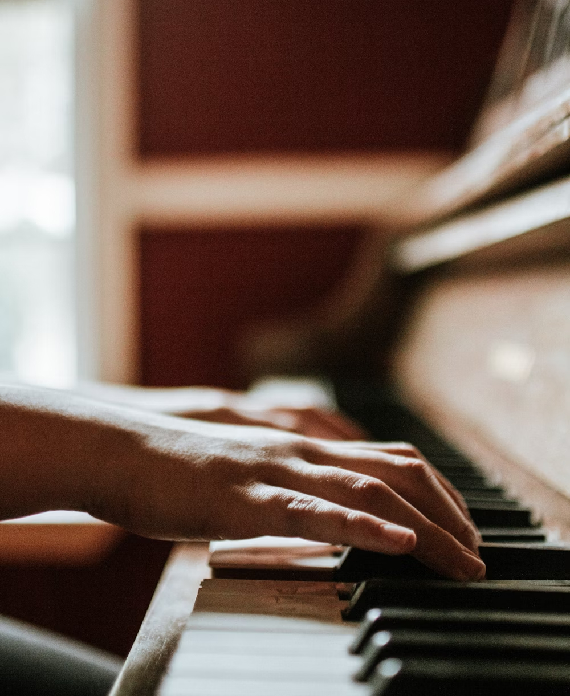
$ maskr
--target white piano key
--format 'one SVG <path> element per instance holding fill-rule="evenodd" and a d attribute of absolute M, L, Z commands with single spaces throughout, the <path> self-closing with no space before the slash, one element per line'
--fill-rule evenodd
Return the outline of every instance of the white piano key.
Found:
<path fill-rule="evenodd" d="M 354 635 L 355 624 L 351 624 L 338 622 L 330 623 L 309 618 L 284 616 L 232 614 L 213 612 L 195 612 L 189 619 L 186 630 L 212 630 L 258 632 L 268 632 L 324 634 L 333 633 Z"/>
<path fill-rule="evenodd" d="M 159 696 L 229 696 L 293 696 L 367 696 L 368 688 L 364 685 L 353 682 L 347 679 L 328 682 L 308 681 L 301 681 L 297 682 L 287 681 L 280 682 L 273 679 L 253 679 L 235 680 L 230 684 L 225 680 L 213 677 L 208 679 L 195 678 L 190 679 L 171 677 L 159 691 Z"/>
<path fill-rule="evenodd" d="M 339 656 L 343 658 L 348 654 L 348 648 L 353 638 L 352 634 L 321 634 L 316 641 L 313 634 L 297 634 L 285 633 L 213 631 L 202 630 L 198 631 L 187 631 L 183 634 L 176 653 L 209 653 L 217 651 L 221 654 L 245 654 L 249 652 L 260 655 L 302 655 L 308 653 L 319 656 Z"/>
<path fill-rule="evenodd" d="M 347 654 L 343 656 L 336 654 L 329 656 L 314 654 L 308 651 L 303 655 L 289 655 L 285 657 L 278 654 L 263 655 L 253 651 L 249 654 L 237 654 L 219 653 L 215 651 L 211 653 L 177 653 L 170 665 L 169 674 L 178 677 L 186 676 L 203 678 L 214 676 L 225 679 L 229 683 L 236 679 L 273 679 L 277 681 L 295 681 L 309 679 L 328 681 L 346 678 L 358 670 L 359 658 Z"/>

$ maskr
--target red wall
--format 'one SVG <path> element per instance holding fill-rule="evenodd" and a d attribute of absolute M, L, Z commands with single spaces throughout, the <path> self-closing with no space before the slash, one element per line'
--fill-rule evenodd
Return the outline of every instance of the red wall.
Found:
<path fill-rule="evenodd" d="M 140 52 L 139 149 L 142 156 L 263 151 L 320 151 L 428 148 L 458 149 L 462 146 L 486 88 L 511 5 L 511 0 L 440 0 L 433 2 L 410 0 L 139 0 Z"/>
<path fill-rule="evenodd" d="M 243 330 L 257 320 L 286 315 L 309 305 L 327 292 L 343 273 L 356 250 L 363 233 L 358 226 L 340 226 L 333 228 L 245 228 L 210 231 L 192 230 L 143 230 L 140 236 L 142 383 L 149 385 L 205 384 L 238 388 L 246 386 L 246 378 L 241 372 L 238 346 Z"/>
<path fill-rule="evenodd" d="M 0 614 L 41 626 L 122 656 L 126 656 L 137 634 L 150 602 L 171 547 L 170 543 L 127 535 L 112 553 L 97 565 L 79 566 L 37 565 L 8 563 L 0 565 Z"/>

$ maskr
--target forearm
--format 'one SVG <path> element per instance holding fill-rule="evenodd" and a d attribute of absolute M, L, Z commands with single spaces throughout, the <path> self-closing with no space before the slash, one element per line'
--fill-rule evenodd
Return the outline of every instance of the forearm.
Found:
<path fill-rule="evenodd" d="M 187 414 L 194 411 L 198 413 L 218 410 L 227 406 L 234 393 L 226 390 L 206 387 L 189 387 L 163 388 L 130 386 L 105 383 L 90 382 L 79 385 L 78 393 L 90 397 L 104 401 L 134 408 L 175 415 L 180 414 Z"/>
<path fill-rule="evenodd" d="M 0 387 L 0 518 L 9 518 L 52 509 L 78 509 L 143 535 L 169 539 L 208 538 L 241 538 L 266 534 L 296 536 L 390 553 L 412 553 L 434 570 L 458 579 L 480 577 L 485 568 L 476 556 L 478 537 L 458 496 L 419 456 L 394 453 L 394 446 L 309 438 L 275 429 L 208 423 L 110 405 L 59 392 L 18 387 Z"/>
<path fill-rule="evenodd" d="M 366 439 L 366 434 L 362 429 L 341 414 L 308 403 L 293 405 L 286 397 L 281 401 L 275 392 L 269 399 L 243 392 L 207 387 L 157 388 L 137 387 L 93 382 L 80 385 L 79 393 L 109 402 L 138 409 L 205 421 L 230 424 L 269 427 L 323 439 L 356 440 Z"/>
<path fill-rule="evenodd" d="M 97 491 L 106 486 L 119 485 L 117 479 L 125 469 L 124 461 L 140 447 L 144 428 L 141 422 L 137 423 L 128 410 L 99 403 L 59 392 L 14 386 L 1 386 L 0 394 L 0 486 L 3 493 L 0 497 L 0 518 L 5 519 L 52 509 L 71 509 L 86 510 Z"/>

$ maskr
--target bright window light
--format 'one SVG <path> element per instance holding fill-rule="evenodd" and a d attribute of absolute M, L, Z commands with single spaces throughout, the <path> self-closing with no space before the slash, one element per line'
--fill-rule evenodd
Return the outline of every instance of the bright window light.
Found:
<path fill-rule="evenodd" d="M 0 372 L 3 376 L 45 386 L 66 387 L 73 385 L 76 373 L 73 295 L 74 218 L 73 141 L 73 8 L 70 0 L 0 0 Z"/>

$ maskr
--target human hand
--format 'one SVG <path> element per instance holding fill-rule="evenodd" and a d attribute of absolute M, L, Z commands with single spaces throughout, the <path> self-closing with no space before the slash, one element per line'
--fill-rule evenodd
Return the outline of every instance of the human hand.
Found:
<path fill-rule="evenodd" d="M 210 422 L 275 428 L 289 432 L 316 438 L 335 440 L 360 440 L 366 437 L 365 432 L 356 424 L 340 413 L 322 408 L 309 406 L 303 407 L 269 407 L 256 403 L 255 399 L 250 398 L 246 395 L 236 394 L 228 397 L 226 404 L 209 410 L 197 410 L 185 412 L 184 416 Z"/>
<path fill-rule="evenodd" d="M 246 538 L 264 535 L 291 536 L 394 554 L 410 553 L 435 571 L 457 580 L 478 579 L 484 575 L 484 565 L 477 556 L 479 537 L 468 517 L 462 498 L 410 445 L 338 442 L 308 438 L 264 428 L 246 428 L 166 418 L 145 429 L 140 448 L 130 446 L 121 466 L 108 467 L 86 508 L 93 514 L 147 536 L 180 540 L 192 538 L 216 539 Z"/>
<path fill-rule="evenodd" d="M 259 426 L 274 428 L 311 437 L 340 440 L 351 440 L 366 439 L 366 434 L 359 426 L 343 415 L 332 410 L 310 405 L 292 407 L 274 399 L 260 398 L 250 393 L 209 387 L 149 388 L 97 383 L 85 383 L 79 390 L 84 394 L 109 402 L 181 417 L 226 424 Z"/>

